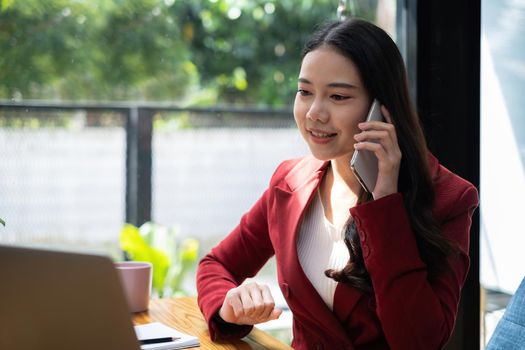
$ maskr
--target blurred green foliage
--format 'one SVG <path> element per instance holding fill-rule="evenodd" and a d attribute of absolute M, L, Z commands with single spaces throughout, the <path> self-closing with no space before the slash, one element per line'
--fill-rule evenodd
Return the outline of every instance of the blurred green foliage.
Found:
<path fill-rule="evenodd" d="M 176 230 L 173 228 L 168 228 L 148 221 L 139 228 L 130 224 L 125 224 L 121 230 L 120 235 L 120 247 L 132 261 L 146 261 L 151 263 L 153 268 L 152 285 L 154 294 L 160 297 L 175 295 L 185 294 L 182 287 L 182 283 L 187 272 L 196 264 L 198 256 L 199 242 L 191 237 L 178 242 L 176 238 Z"/>
<path fill-rule="evenodd" d="M 306 36 L 320 23 L 336 17 L 337 1 L 332 0 L 98 0 L 0 0 L 0 99 L 129 100 L 173 101 L 188 105 L 208 106 L 216 103 L 281 107 L 289 105 L 295 90 L 301 49 Z"/>

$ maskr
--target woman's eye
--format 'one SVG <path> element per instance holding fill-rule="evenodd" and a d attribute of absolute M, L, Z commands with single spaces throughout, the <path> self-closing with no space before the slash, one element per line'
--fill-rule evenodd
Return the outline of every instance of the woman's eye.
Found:
<path fill-rule="evenodd" d="M 337 101 L 340 101 L 345 100 L 351 98 L 348 96 L 346 96 L 334 94 L 334 95 L 331 96 L 331 98 Z"/>
<path fill-rule="evenodd" d="M 298 93 L 302 96 L 307 96 L 311 94 L 309 91 L 302 89 L 298 89 Z"/>

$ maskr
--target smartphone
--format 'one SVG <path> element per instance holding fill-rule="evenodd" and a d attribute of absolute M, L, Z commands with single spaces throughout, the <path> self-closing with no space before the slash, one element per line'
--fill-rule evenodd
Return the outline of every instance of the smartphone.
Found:
<path fill-rule="evenodd" d="M 378 160 L 373 152 L 366 150 L 355 150 L 350 162 L 350 168 L 366 192 L 372 193 L 376 184 L 378 172 Z M 380 110 L 380 104 L 378 100 L 374 99 L 366 119 L 366 121 L 385 121 Z"/>

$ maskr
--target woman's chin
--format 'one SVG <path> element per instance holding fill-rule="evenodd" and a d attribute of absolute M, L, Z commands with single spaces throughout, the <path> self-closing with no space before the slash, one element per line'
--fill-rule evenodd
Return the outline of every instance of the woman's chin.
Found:
<path fill-rule="evenodd" d="M 323 152 L 319 152 L 315 150 L 310 149 L 312 156 L 321 161 L 329 161 L 337 159 L 342 159 L 347 160 L 349 161 L 352 157 L 353 151 L 348 153 L 340 154 L 336 154 Z"/>
<path fill-rule="evenodd" d="M 320 152 L 316 149 L 311 148 L 313 147 L 308 147 L 310 148 L 310 152 L 313 157 L 321 161 L 328 161 L 332 159 L 333 158 L 332 155 L 325 152 Z"/>
<path fill-rule="evenodd" d="M 319 154 L 312 153 L 312 156 L 318 160 L 323 161 L 329 161 L 333 159 L 333 158 L 322 155 L 317 155 Z"/>

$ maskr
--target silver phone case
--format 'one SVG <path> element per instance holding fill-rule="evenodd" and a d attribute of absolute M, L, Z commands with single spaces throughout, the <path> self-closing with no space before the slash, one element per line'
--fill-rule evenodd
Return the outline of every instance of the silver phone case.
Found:
<path fill-rule="evenodd" d="M 350 166 L 352 171 L 366 192 L 373 193 L 377 179 L 378 171 L 378 162 L 377 158 L 373 152 L 365 150 L 355 150 L 350 162 Z M 366 121 L 382 121 L 384 120 L 380 110 L 380 103 L 376 100 L 374 100 L 368 114 Z"/>

